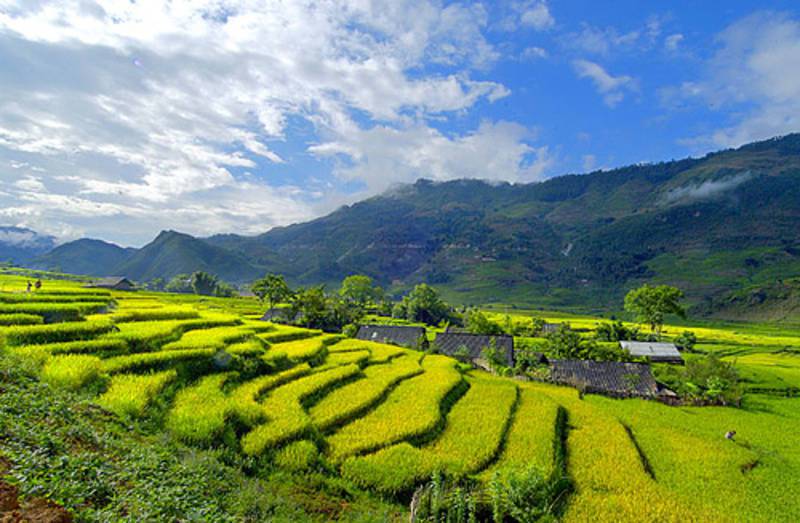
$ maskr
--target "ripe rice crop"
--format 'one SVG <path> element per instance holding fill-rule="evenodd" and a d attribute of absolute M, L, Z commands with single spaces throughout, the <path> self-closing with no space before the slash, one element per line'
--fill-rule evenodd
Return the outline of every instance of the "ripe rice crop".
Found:
<path fill-rule="evenodd" d="M 102 367 L 103 371 L 111 374 L 130 370 L 150 368 L 168 363 L 175 363 L 192 359 L 207 358 L 211 358 L 217 353 L 217 349 L 211 348 L 204 349 L 193 349 L 177 351 L 165 351 L 138 353 L 110 358 L 102 361 Z"/>
<path fill-rule="evenodd" d="M 696 504 L 679 501 L 674 494 L 649 476 L 635 447 L 622 424 L 613 416 L 604 414 L 579 398 L 574 389 L 537 384 L 529 384 L 533 390 L 544 392 L 555 401 L 567 408 L 569 413 L 568 454 L 568 472 L 575 482 L 576 492 L 571 498 L 564 518 L 567 522 L 589 521 L 630 522 L 653 521 L 683 522 L 688 521 L 722 521 L 726 519 Z"/>
<path fill-rule="evenodd" d="M 146 407 L 153 399 L 168 383 L 176 378 L 177 374 L 175 370 L 167 370 L 162 372 L 142 375 L 130 374 L 122 374 L 112 377 L 108 390 L 95 400 L 100 406 L 121 416 L 131 417 L 143 415 Z"/>
<path fill-rule="evenodd" d="M 0 314 L 0 326 L 27 325 L 31 325 L 42 324 L 44 321 L 42 317 L 38 315 L 17 313 L 13 314 Z"/>
<path fill-rule="evenodd" d="M 289 444 L 277 452 L 274 458 L 275 464 L 284 469 L 296 472 L 307 470 L 317 461 L 319 453 L 317 447 L 312 441 L 306 440 L 300 440 Z"/>
<path fill-rule="evenodd" d="M 220 349 L 224 348 L 227 344 L 244 340 L 252 334 L 238 326 L 229 326 L 195 330 L 184 333 L 179 340 L 165 345 L 162 350 L 175 350 L 173 351 L 202 348 L 213 348 Z"/>
<path fill-rule="evenodd" d="M 357 351 L 339 352 L 333 352 L 328 355 L 325 360 L 325 365 L 330 366 L 338 366 L 353 363 L 361 365 L 370 359 L 371 354 L 369 350 L 355 350 Z"/>
<path fill-rule="evenodd" d="M 312 429 L 312 422 L 303 405 L 305 401 L 340 382 L 358 374 L 361 369 L 356 365 L 348 365 L 316 373 L 289 383 L 272 391 L 261 404 L 268 421 L 258 426 L 241 439 L 242 451 L 249 455 L 259 455 L 266 449 L 296 438 Z"/>
<path fill-rule="evenodd" d="M 78 321 L 85 315 L 99 312 L 104 310 L 108 307 L 108 303 L 104 302 L 93 302 L 72 304 L 68 303 L 35 303 L 0 303 L 0 314 L 11 314 L 20 313 L 37 315 L 42 317 L 45 323 L 50 323 L 72 321 Z"/>
<path fill-rule="evenodd" d="M 231 392 L 231 401 L 233 412 L 241 422 L 249 426 L 253 426 L 264 419 L 266 415 L 262 406 L 258 401 L 259 397 L 266 392 L 283 384 L 310 373 L 311 369 L 308 364 L 303 364 L 273 375 L 266 375 L 255 378 L 240 385 Z"/>
<path fill-rule="evenodd" d="M 171 432 L 184 441 L 197 444 L 205 444 L 210 442 L 224 430 L 226 418 L 231 412 L 231 403 L 222 388 L 225 382 L 234 377 L 237 373 L 228 372 L 204 377 L 195 384 L 179 391 L 173 405 L 166 418 L 166 426 Z"/>
<path fill-rule="evenodd" d="M 329 347 L 329 352 L 348 352 L 367 349 L 371 352 L 370 362 L 376 363 L 385 362 L 393 358 L 409 352 L 410 351 L 396 346 L 374 342 L 351 339 L 345 339 Z"/>
<path fill-rule="evenodd" d="M 0 293 L 0 303 L 5 304 L 60 303 L 64 304 L 73 303 L 97 303 L 102 302 L 107 303 L 111 301 L 111 296 L 101 296 L 89 294 L 53 294 L 31 293 Z"/>
<path fill-rule="evenodd" d="M 422 365 L 424 374 L 407 380 L 399 384 L 389 395 L 386 400 L 371 412 L 344 427 L 328 438 L 331 456 L 337 461 L 349 456 L 374 450 L 405 440 L 427 435 L 442 423 L 441 407 L 449 393 L 463 383 L 463 379 L 456 367 L 456 362 L 449 358 L 437 355 L 425 356 Z"/>
<path fill-rule="evenodd" d="M 454 406 L 448 415 L 443 433 L 431 444 L 418 448 L 405 442 L 382 449 L 373 454 L 348 459 L 342 466 L 342 475 L 362 486 L 375 488 L 383 492 L 394 493 L 410 489 L 416 483 L 430 478 L 436 470 L 449 475 L 462 476 L 476 472 L 492 459 L 499 448 L 517 398 L 517 387 L 512 383 L 501 379 L 482 378 L 469 380 L 470 388 Z"/>
<path fill-rule="evenodd" d="M 124 341 L 120 340 L 102 338 L 100 339 L 34 345 L 28 345 L 12 348 L 14 353 L 30 358 L 42 364 L 52 355 L 61 354 L 92 354 L 97 355 L 97 353 L 123 353 L 127 351 L 127 345 Z"/>
<path fill-rule="evenodd" d="M 792 471 L 800 470 L 800 449 L 797 444 L 797 433 L 800 428 L 800 399 L 751 395 L 742 409 L 723 407 L 693 407 L 673 408 L 656 403 L 634 400 L 622 402 L 613 402 L 600 397 L 589 396 L 586 402 L 598 412 L 613 415 L 629 426 L 660 484 L 689 506 L 700 504 L 721 514 L 733 515 L 737 521 L 800 521 L 800 507 L 796 495 L 800 486 L 800 476 Z M 728 430 L 737 430 L 734 441 L 726 440 L 722 435 Z"/>
<path fill-rule="evenodd" d="M 417 358 L 410 355 L 398 358 L 386 364 L 370 365 L 362 371 L 366 378 L 344 386 L 331 392 L 312 407 L 309 412 L 314 423 L 322 430 L 327 430 L 347 420 L 352 419 L 380 401 L 392 386 L 404 379 L 414 376 L 423 372 Z M 328 359 L 338 354 L 351 354 L 351 352 L 331 354 Z"/>
<path fill-rule="evenodd" d="M 263 354 L 265 351 L 264 345 L 257 339 L 251 339 L 246 341 L 232 344 L 225 348 L 226 352 L 236 356 L 254 356 Z"/>
<path fill-rule="evenodd" d="M 98 377 L 102 370 L 102 365 L 99 357 L 87 355 L 70 355 L 60 355 L 54 356 L 47 361 L 41 372 L 40 378 L 44 381 L 55 386 L 76 390 Z"/>
<path fill-rule="evenodd" d="M 115 323 L 169 320 L 194 319 L 199 318 L 199 313 L 193 309 L 174 307 L 165 307 L 157 309 L 130 309 L 113 315 L 112 318 Z"/>
<path fill-rule="evenodd" d="M 495 472 L 516 468 L 522 465 L 533 465 L 545 476 L 551 472 L 554 458 L 553 453 L 554 428 L 558 405 L 545 395 L 539 392 L 523 386 L 520 391 L 520 396 L 513 420 L 508 432 L 503 450 L 497 461 L 479 475 L 482 480 L 490 480 Z"/>
<path fill-rule="evenodd" d="M 116 327 L 120 330 L 109 336 L 125 340 L 133 350 L 146 350 L 154 348 L 180 337 L 184 333 L 194 330 L 207 329 L 215 327 L 235 325 L 238 321 L 235 316 L 221 314 L 207 313 L 200 318 L 193 320 L 175 320 L 123 323 Z"/>
<path fill-rule="evenodd" d="M 86 322 L 63 323 L 43 325 L 15 326 L 4 328 L 0 331 L 7 345 L 12 346 L 40 344 L 84 340 L 90 339 L 112 330 L 114 326 L 108 321 L 84 321 Z"/>
<path fill-rule="evenodd" d="M 274 344 L 314 337 L 321 335 L 321 331 L 301 328 L 277 324 L 271 324 L 274 328 L 274 330 L 259 335 L 260 338 L 270 344 Z"/>
<path fill-rule="evenodd" d="M 279 359 L 287 358 L 293 361 L 306 361 L 314 358 L 320 355 L 325 351 L 327 343 L 332 339 L 328 337 L 320 336 L 314 338 L 310 338 L 276 344 L 271 346 L 268 350 L 265 358 L 272 361 Z"/>

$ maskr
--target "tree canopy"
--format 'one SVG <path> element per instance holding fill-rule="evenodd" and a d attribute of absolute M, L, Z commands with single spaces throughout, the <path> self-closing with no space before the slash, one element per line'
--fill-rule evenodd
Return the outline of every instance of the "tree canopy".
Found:
<path fill-rule="evenodd" d="M 667 285 L 653 286 L 645 285 L 637 289 L 632 290 L 626 295 L 624 304 L 625 310 L 634 314 L 639 322 L 649 324 L 652 333 L 660 337 L 665 317 L 669 313 L 682 317 L 686 317 L 686 312 L 680 301 L 683 297 L 683 293 L 680 289 Z"/>
<path fill-rule="evenodd" d="M 270 309 L 279 303 L 289 298 L 292 294 L 292 292 L 282 275 L 274 274 L 270 273 L 252 283 L 251 290 L 261 301 L 266 301 Z"/>

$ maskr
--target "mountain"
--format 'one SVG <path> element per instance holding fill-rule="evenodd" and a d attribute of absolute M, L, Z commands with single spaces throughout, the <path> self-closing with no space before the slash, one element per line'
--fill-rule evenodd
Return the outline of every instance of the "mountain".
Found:
<path fill-rule="evenodd" d="M 82 239 L 61 245 L 32 261 L 31 266 L 38 269 L 61 271 L 66 273 L 96 276 L 113 276 L 115 268 L 123 263 L 135 253 L 137 249 L 123 248 L 114 244 L 95 239 Z"/>
<path fill-rule="evenodd" d="M 120 264 L 87 254 L 87 268 L 96 263 L 95 273 L 118 274 L 141 280 L 204 269 L 232 282 L 245 282 L 266 271 L 281 272 L 295 284 L 336 283 L 351 273 L 366 273 L 397 294 L 422 280 L 439 286 L 449 299 L 463 303 L 508 303 L 589 310 L 618 310 L 626 290 L 644 282 L 669 283 L 684 288 L 696 311 L 736 310 L 742 289 L 769 286 L 778 278 L 800 277 L 800 134 L 794 134 L 696 158 L 557 177 L 540 183 L 516 184 L 463 180 L 439 183 L 421 180 L 338 210 L 311 222 L 273 229 L 259 236 L 219 235 L 201 239 L 174 232 L 163 232 L 151 244 L 131 254 Z M 53 263 L 63 255 L 52 251 Z"/>
<path fill-rule="evenodd" d="M 41 235 L 30 229 L 10 226 L 0 226 L 0 261 L 9 261 L 16 264 L 25 264 L 34 258 L 49 251 L 55 247 L 55 239 L 51 236 Z"/>
<path fill-rule="evenodd" d="M 199 271 L 210 272 L 229 282 L 238 282 L 249 281 L 262 274 L 262 270 L 254 267 L 244 258 L 227 250 L 210 244 L 186 234 L 170 231 L 162 231 L 153 242 L 136 251 L 122 263 L 114 267 L 113 272 L 139 281 L 145 281 L 157 278 L 169 279 L 178 274 Z"/>

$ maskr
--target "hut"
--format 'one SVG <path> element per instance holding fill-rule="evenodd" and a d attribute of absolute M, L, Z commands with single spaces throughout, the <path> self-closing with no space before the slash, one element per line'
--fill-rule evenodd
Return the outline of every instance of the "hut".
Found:
<path fill-rule="evenodd" d="M 125 277 L 106 277 L 94 281 L 86 286 L 90 288 L 97 288 L 113 290 L 130 291 L 136 290 L 135 284 Z"/>
<path fill-rule="evenodd" d="M 641 342 L 633 341 L 620 341 L 620 346 L 623 351 L 627 351 L 631 356 L 636 357 L 648 358 L 652 363 L 664 363 L 683 364 L 684 361 L 677 347 L 672 343 Z"/>
<path fill-rule="evenodd" d="M 428 345 L 425 328 L 413 326 L 391 325 L 363 325 L 359 327 L 356 335 L 356 339 L 396 345 L 409 348 L 426 350 Z"/>
<path fill-rule="evenodd" d="M 478 363 L 485 360 L 483 353 L 486 348 L 493 346 L 497 349 L 508 367 L 514 367 L 515 363 L 514 350 L 514 340 L 512 336 L 500 335 L 493 336 L 458 332 L 446 332 L 437 335 L 434 345 L 441 353 L 456 357 L 464 355 L 471 361 Z"/>
<path fill-rule="evenodd" d="M 551 381 L 557 384 L 572 386 L 583 392 L 623 398 L 629 397 L 656 398 L 665 393 L 655 380 L 648 365 L 639 363 L 594 361 L 585 360 L 551 360 Z"/>

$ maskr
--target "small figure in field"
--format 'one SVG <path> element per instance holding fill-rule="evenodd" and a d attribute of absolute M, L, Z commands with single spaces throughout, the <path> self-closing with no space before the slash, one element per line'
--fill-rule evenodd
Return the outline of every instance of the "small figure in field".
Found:
<path fill-rule="evenodd" d="M 736 433 L 736 431 L 729 431 L 725 434 L 725 438 L 732 441 L 734 440 Z"/>
<path fill-rule="evenodd" d="M 30 293 L 32 288 L 32 285 L 30 281 L 27 281 L 27 290 L 26 292 Z"/>
<path fill-rule="evenodd" d="M 35 284 L 35 288 L 37 291 L 41 289 L 42 285 L 42 283 L 41 279 L 37 279 L 36 283 Z"/>

